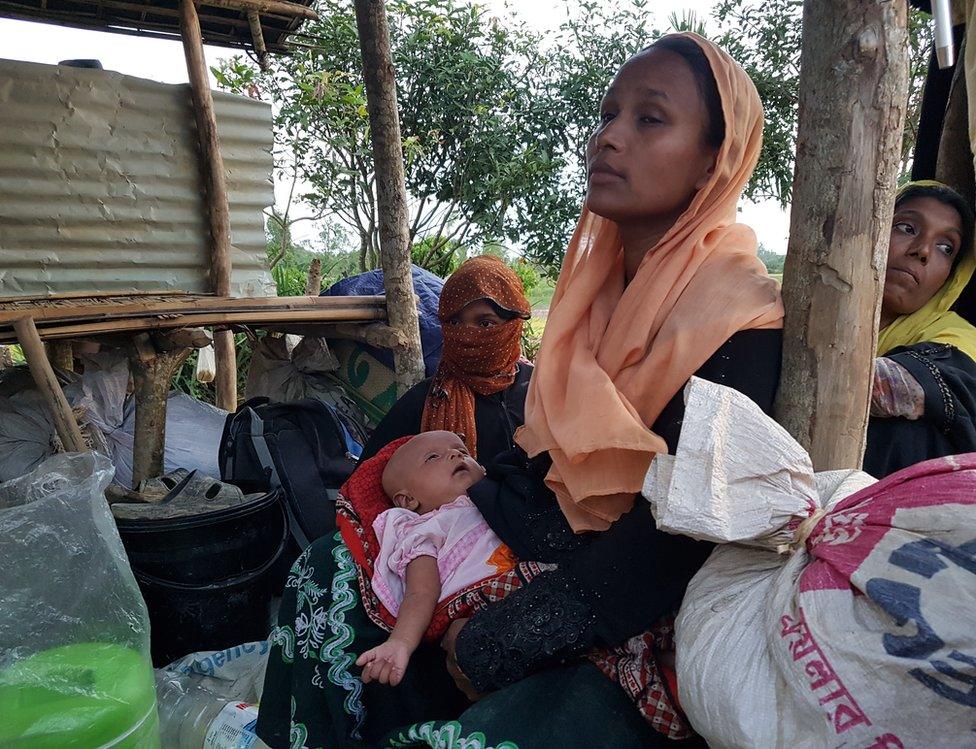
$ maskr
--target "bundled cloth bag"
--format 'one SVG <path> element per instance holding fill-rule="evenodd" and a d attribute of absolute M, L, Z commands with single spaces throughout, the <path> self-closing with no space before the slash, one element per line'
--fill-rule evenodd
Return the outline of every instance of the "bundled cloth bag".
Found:
<path fill-rule="evenodd" d="M 973 743 L 976 727 L 976 454 L 942 458 L 915 465 L 877 482 L 860 471 L 813 473 L 808 455 L 789 435 L 740 392 L 694 378 L 686 388 L 686 412 L 676 456 L 658 455 L 650 469 L 644 491 L 660 528 L 721 544 L 690 583 L 676 622 L 677 676 L 680 701 L 692 725 L 714 747 L 954 747 Z"/>

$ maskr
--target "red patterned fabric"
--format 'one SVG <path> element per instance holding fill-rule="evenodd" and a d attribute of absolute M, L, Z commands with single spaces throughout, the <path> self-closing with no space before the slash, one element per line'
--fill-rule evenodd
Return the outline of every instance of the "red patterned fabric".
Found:
<path fill-rule="evenodd" d="M 614 648 L 596 648 L 587 656 L 606 676 L 620 685 L 632 700 L 639 711 L 654 729 L 673 739 L 687 738 L 693 733 L 677 703 L 673 669 L 658 664 L 662 653 L 674 653 L 674 624 L 675 618 L 673 614 L 662 618 L 649 630 Z"/>
<path fill-rule="evenodd" d="M 337 502 L 337 523 L 344 542 L 357 566 L 357 576 L 364 607 L 368 616 L 378 627 L 391 631 L 397 620 L 380 602 L 373 591 L 371 581 L 380 544 L 373 529 L 373 523 L 380 513 L 392 507 L 392 501 L 382 489 L 382 473 L 394 452 L 413 437 L 407 436 L 392 442 L 358 467 L 342 487 Z M 477 583 L 461 591 L 451 598 L 438 604 L 425 636 L 428 641 L 439 641 L 452 621 L 470 616 L 474 612 L 525 584 L 536 575 L 553 566 L 533 563 L 520 563 L 513 569 Z"/>
<path fill-rule="evenodd" d="M 373 564 L 379 552 L 379 542 L 373 527 L 373 521 L 384 511 L 393 507 L 392 501 L 382 488 L 382 475 L 389 461 L 398 448 L 411 440 L 413 436 L 405 436 L 386 445 L 373 457 L 359 465 L 348 479 L 340 488 L 340 501 L 337 507 L 337 523 L 343 539 L 358 566 L 367 568 L 370 578 L 373 571 Z M 341 502 L 342 497 L 346 499 L 345 503 Z"/>

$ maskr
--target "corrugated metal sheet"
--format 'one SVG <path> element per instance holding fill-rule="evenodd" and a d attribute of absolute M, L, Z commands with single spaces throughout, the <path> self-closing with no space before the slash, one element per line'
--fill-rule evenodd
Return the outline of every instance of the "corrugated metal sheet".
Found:
<path fill-rule="evenodd" d="M 187 86 L 169 85 L 109 72 L 0 60 L 0 298 L 97 292 L 125 293 L 138 291 L 165 290 L 208 293 L 209 242 L 194 125 Z M 233 252 L 232 293 L 236 296 L 274 295 L 274 287 L 266 266 L 263 209 L 273 203 L 271 111 L 267 104 L 215 91 L 214 100 L 223 157 L 228 176 Z"/>

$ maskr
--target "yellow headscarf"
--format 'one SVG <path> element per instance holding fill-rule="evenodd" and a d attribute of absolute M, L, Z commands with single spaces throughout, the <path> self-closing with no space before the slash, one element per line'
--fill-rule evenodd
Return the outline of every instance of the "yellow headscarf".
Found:
<path fill-rule="evenodd" d="M 976 328 L 959 315 L 950 310 L 976 271 L 976 255 L 970 247 L 940 290 L 916 312 L 899 317 L 879 332 L 877 355 L 882 355 L 898 347 L 927 342 L 949 344 L 976 361 Z M 915 187 L 948 187 L 942 183 L 930 180 L 909 183 L 901 188 L 900 193 Z"/>

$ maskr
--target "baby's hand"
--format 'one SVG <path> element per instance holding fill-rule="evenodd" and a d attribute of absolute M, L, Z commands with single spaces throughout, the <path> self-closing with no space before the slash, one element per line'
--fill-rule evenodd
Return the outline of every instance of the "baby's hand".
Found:
<path fill-rule="evenodd" d="M 382 684 L 398 685 L 403 677 L 412 652 L 407 644 L 399 640 L 390 639 L 382 644 L 363 653 L 356 661 L 356 666 L 364 666 L 362 673 L 362 682 L 367 683 L 375 680 Z"/>

